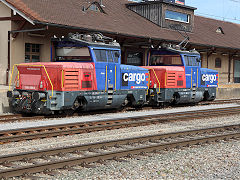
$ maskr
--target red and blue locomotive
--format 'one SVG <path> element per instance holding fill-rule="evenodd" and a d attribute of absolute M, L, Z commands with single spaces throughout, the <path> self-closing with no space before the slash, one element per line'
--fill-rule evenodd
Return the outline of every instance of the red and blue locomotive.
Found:
<path fill-rule="evenodd" d="M 15 88 L 8 92 L 10 104 L 14 111 L 22 113 L 51 114 L 58 112 L 65 112 L 78 110 L 83 111 L 111 108 L 119 108 L 127 105 L 134 106 L 142 106 L 146 104 L 154 106 L 159 106 L 166 103 L 193 103 L 205 100 L 214 100 L 216 96 L 216 90 L 218 83 L 218 71 L 201 68 L 200 55 L 197 51 L 184 51 L 175 49 L 168 47 L 160 49 L 152 49 L 148 58 L 148 66 L 139 67 L 135 66 L 121 64 L 121 52 L 119 44 L 111 39 L 98 34 L 91 35 L 71 34 L 68 39 L 58 39 L 54 41 L 55 47 L 54 55 L 57 62 L 50 62 L 26 63 L 15 65 L 18 70 L 15 80 Z"/>

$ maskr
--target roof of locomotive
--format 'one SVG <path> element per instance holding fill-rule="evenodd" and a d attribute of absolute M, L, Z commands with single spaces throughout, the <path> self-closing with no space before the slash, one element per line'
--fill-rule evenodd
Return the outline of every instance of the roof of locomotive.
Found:
<path fill-rule="evenodd" d="M 60 44 L 63 43 L 74 43 L 74 46 L 91 47 L 100 47 L 109 48 L 120 49 L 120 44 L 115 41 L 111 38 L 104 36 L 100 33 L 88 34 L 83 34 L 75 33 L 76 34 L 71 33 L 70 32 L 67 38 L 53 38 L 52 41 L 54 41 Z"/>
<path fill-rule="evenodd" d="M 189 51 L 183 50 L 179 48 L 167 47 L 165 48 L 158 49 L 154 49 L 151 51 L 159 52 L 161 55 L 161 52 L 171 52 L 175 54 L 185 54 L 189 55 L 200 56 L 200 53 L 194 49 Z"/>
<path fill-rule="evenodd" d="M 155 69 L 153 70 L 157 70 L 172 71 L 184 71 L 184 69 L 185 71 L 184 66 L 140 66 L 143 68 L 149 69 L 150 70 Z"/>

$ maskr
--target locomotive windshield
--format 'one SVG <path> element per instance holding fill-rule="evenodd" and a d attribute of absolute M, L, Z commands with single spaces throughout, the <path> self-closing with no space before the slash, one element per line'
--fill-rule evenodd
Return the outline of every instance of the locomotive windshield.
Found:
<path fill-rule="evenodd" d="M 88 47 L 60 47 L 56 48 L 56 61 L 91 61 L 91 58 Z"/>
<path fill-rule="evenodd" d="M 150 65 L 155 66 L 168 66 L 170 65 L 181 66 L 183 65 L 181 59 L 180 55 L 152 55 L 150 59 Z"/>
<path fill-rule="evenodd" d="M 94 51 L 97 63 L 98 62 L 113 62 L 118 63 L 118 62 L 120 55 L 119 51 L 115 50 L 111 50 L 99 49 L 94 49 Z"/>
<path fill-rule="evenodd" d="M 198 57 L 194 56 L 184 56 L 185 64 L 187 66 L 200 66 L 201 61 L 200 60 Z"/>

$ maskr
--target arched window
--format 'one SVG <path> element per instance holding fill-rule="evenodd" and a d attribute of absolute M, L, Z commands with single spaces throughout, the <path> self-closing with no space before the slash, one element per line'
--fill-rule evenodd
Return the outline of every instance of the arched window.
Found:
<path fill-rule="evenodd" d="M 215 61 L 215 68 L 221 68 L 221 58 L 216 58 Z"/>

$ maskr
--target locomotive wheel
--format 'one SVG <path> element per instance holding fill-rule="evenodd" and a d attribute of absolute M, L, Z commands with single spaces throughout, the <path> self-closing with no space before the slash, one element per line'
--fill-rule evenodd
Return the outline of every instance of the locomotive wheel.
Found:
<path fill-rule="evenodd" d="M 122 108 L 126 107 L 129 103 L 128 98 L 126 97 L 121 105 Z"/>
<path fill-rule="evenodd" d="M 203 102 L 204 101 L 208 101 L 210 97 L 209 92 L 207 91 L 205 91 L 203 96 L 204 96 Z"/>
<path fill-rule="evenodd" d="M 178 93 L 174 93 L 173 96 L 172 100 L 172 104 L 178 104 L 178 103 L 180 99 L 180 95 Z"/>
<path fill-rule="evenodd" d="M 64 110 L 64 114 L 66 114 L 68 116 L 74 115 L 72 114 L 76 111 L 72 109 L 67 109 L 69 110 Z"/>

